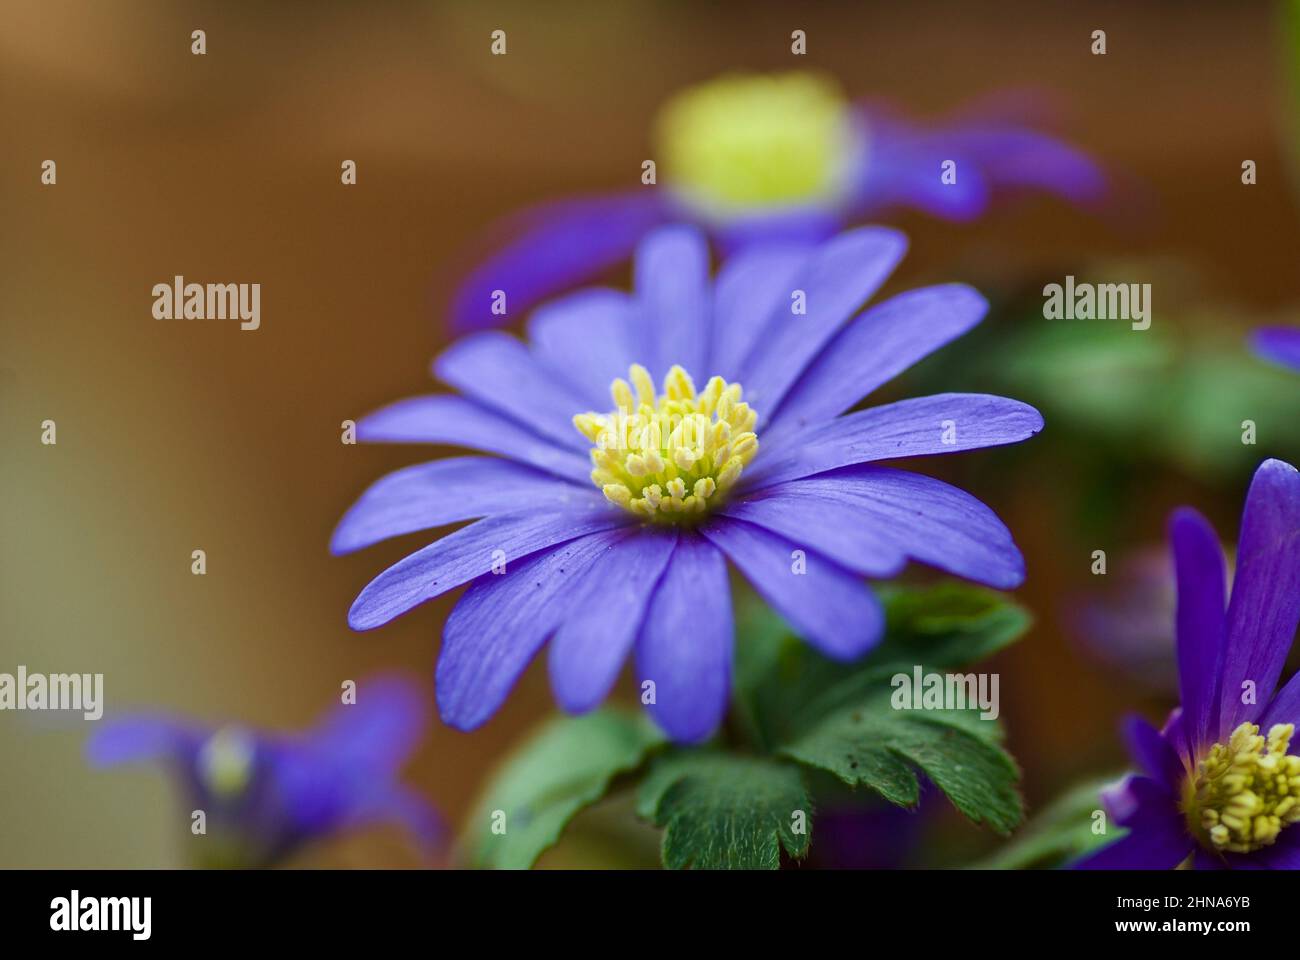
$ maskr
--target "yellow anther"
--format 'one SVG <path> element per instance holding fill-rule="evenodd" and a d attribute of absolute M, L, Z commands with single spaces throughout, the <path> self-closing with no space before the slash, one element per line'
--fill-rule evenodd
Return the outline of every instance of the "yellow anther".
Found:
<path fill-rule="evenodd" d="M 1214 744 L 1184 784 L 1182 808 L 1190 828 L 1208 849 L 1217 852 L 1248 853 L 1273 844 L 1283 829 L 1300 820 L 1300 757 L 1287 754 L 1294 731 L 1293 724 L 1275 724 L 1264 738 L 1255 724 L 1243 723 L 1232 732 L 1227 744 Z"/>
<path fill-rule="evenodd" d="M 583 413 L 572 418 L 576 429 L 593 444 L 591 478 L 609 500 L 642 517 L 664 523 L 693 523 L 708 514 L 757 453 L 756 412 L 740 400 L 742 388 L 715 376 L 710 378 L 704 390 L 698 394 L 687 371 L 674 365 L 664 378 L 663 394 L 656 395 L 647 370 L 639 365 L 632 365 L 628 379 L 616 379 L 610 387 L 616 409 L 609 414 Z"/>

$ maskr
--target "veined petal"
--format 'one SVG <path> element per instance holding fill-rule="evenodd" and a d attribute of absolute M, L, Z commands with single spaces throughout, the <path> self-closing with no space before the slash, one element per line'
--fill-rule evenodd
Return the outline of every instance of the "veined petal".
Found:
<path fill-rule="evenodd" d="M 903 234 L 886 228 L 870 227 L 845 232 L 819 247 L 809 259 L 797 282 L 805 295 L 806 315 L 777 314 L 767 326 L 741 367 L 746 399 L 760 414 L 760 423 L 776 409 L 797 378 L 842 325 L 884 282 L 905 253 L 907 242 Z"/>
<path fill-rule="evenodd" d="M 391 404 L 363 418 L 357 425 L 357 438 L 364 442 L 411 443 L 449 445 L 499 454 L 560 476 L 586 483 L 591 469 L 588 459 L 569 447 L 561 447 L 541 437 L 530 429 L 461 396 L 446 394 L 411 397 Z"/>
<path fill-rule="evenodd" d="M 1256 471 L 1247 496 L 1238 547 L 1236 575 L 1227 614 L 1226 640 L 1222 660 L 1219 729 L 1219 740 L 1241 723 L 1260 717 L 1275 688 L 1300 621 L 1300 472 L 1280 460 L 1266 460 Z M 1243 703 L 1246 682 L 1253 683 L 1255 695 L 1251 703 Z"/>
<path fill-rule="evenodd" d="M 1001 590 L 1016 587 L 1024 580 L 1024 561 L 1008 530 L 987 506 L 963 491 L 935 479 L 900 470 L 864 465 L 775 485 L 737 499 L 723 508 L 725 515 L 753 522 L 823 553 L 847 567 L 869 576 L 882 577 L 898 573 L 908 557 Z"/>
<path fill-rule="evenodd" d="M 859 463 L 958 452 L 1019 442 L 1039 433 L 1044 421 L 1036 409 L 1019 401 L 991 395 L 950 393 L 910 399 L 848 414 L 766 442 L 765 455 L 744 474 L 746 486 L 754 489 Z"/>
<path fill-rule="evenodd" d="M 741 366 L 775 315 L 790 309 L 792 295 L 798 286 L 797 277 L 814 250 L 815 244 L 766 244 L 743 250 L 726 260 L 720 268 L 716 282 L 713 311 L 714 319 L 710 374 L 717 374 L 730 381 L 738 380 Z"/>
<path fill-rule="evenodd" d="M 637 250 L 635 261 L 635 284 L 639 313 L 635 336 L 642 362 L 654 378 L 661 378 L 673 364 L 679 364 L 702 386 L 710 371 L 706 368 L 708 347 L 711 337 L 711 297 L 708 244 L 703 234 L 693 227 L 680 226 L 660 229 L 649 235 Z"/>
<path fill-rule="evenodd" d="M 599 562 L 588 567 L 581 584 L 575 585 L 575 598 L 549 647 L 549 667 L 552 686 L 558 703 L 568 712 L 581 713 L 594 708 L 606 698 L 640 631 L 645 612 L 677 542 L 677 531 L 672 528 L 661 530 L 646 528 L 617 541 Z"/>
<path fill-rule="evenodd" d="M 931 353 L 964 334 L 980 322 L 987 310 L 987 301 L 975 290 L 960 283 L 909 290 L 871 307 L 850 322 L 811 363 L 772 417 L 770 431 L 798 429 L 836 416 Z"/>
<path fill-rule="evenodd" d="M 1186 774 L 1186 769 L 1176 750 L 1155 728 L 1140 717 L 1133 716 L 1126 721 L 1125 732 L 1131 751 L 1139 766 L 1146 775 L 1164 786 L 1172 795 L 1177 796 L 1182 781 Z"/>
<path fill-rule="evenodd" d="M 603 503 L 591 509 L 549 513 L 528 512 L 492 516 L 460 529 L 410 555 L 378 575 L 361 592 L 349 610 L 348 623 L 356 631 L 376 628 L 418 605 L 482 575 L 502 559 L 508 565 L 538 551 L 590 534 L 627 524 L 627 515 Z"/>
<path fill-rule="evenodd" d="M 1176 643 L 1183 720 L 1191 751 L 1214 741 L 1216 731 L 1214 713 L 1217 709 L 1217 663 L 1223 648 L 1225 632 L 1225 571 L 1223 554 L 1215 531 L 1202 516 L 1188 507 L 1173 514 L 1170 525 L 1177 588 Z"/>
<path fill-rule="evenodd" d="M 815 551 L 804 551 L 804 557 L 795 559 L 800 548 L 787 539 L 744 521 L 722 517 L 702 528 L 701 533 L 723 551 L 769 603 L 808 642 L 829 657 L 841 660 L 855 659 L 874 647 L 884 635 L 884 615 L 880 604 L 866 584 L 855 575 Z"/>
<path fill-rule="evenodd" d="M 648 708 L 658 724 L 676 741 L 699 742 L 709 738 L 721 722 L 729 699 L 733 650 L 733 613 L 724 557 L 710 542 L 696 535 L 682 535 L 677 544 L 648 609 L 635 650 L 640 678 L 654 683 L 655 700 Z"/>
<path fill-rule="evenodd" d="M 1127 779 L 1120 789 L 1103 797 L 1115 821 L 1131 831 L 1124 837 L 1075 863 L 1075 869 L 1131 869 L 1166 870 L 1175 868 L 1190 856 L 1197 845 L 1186 830 L 1183 817 L 1177 806 L 1175 798 L 1159 783 L 1146 777 L 1134 776 Z"/>
<path fill-rule="evenodd" d="M 496 712 L 535 653 L 562 620 L 573 598 L 573 586 L 581 582 L 592 562 L 599 562 L 627 532 L 605 531 L 574 539 L 558 547 L 538 552 L 500 574 L 486 574 L 475 581 L 450 613 L 443 631 L 443 641 L 436 672 L 437 700 L 443 721 L 461 730 L 471 730 L 481 725 Z"/>
<path fill-rule="evenodd" d="M 588 444 L 572 427 L 572 415 L 584 407 L 585 401 L 574 391 L 556 380 L 556 376 L 536 360 L 521 341 L 505 333 L 490 331 L 469 336 L 456 342 L 434 360 L 433 371 L 438 378 L 484 406 L 517 420 L 562 446 L 585 450 Z"/>
<path fill-rule="evenodd" d="M 625 260 L 644 234 L 669 215 L 668 205 L 655 190 L 563 201 L 534 208 L 500 225 L 499 234 L 511 238 L 506 246 L 477 268 L 458 290 L 452 309 L 453 325 L 461 332 L 503 325 L 545 298 L 591 278 L 604 269 Z M 507 315 L 493 314 L 494 294 L 498 289 L 506 294 Z"/>
<path fill-rule="evenodd" d="M 534 354 L 550 370 L 570 384 L 590 410 L 606 410 L 610 401 L 610 384 L 617 377 L 626 376 L 629 366 L 638 360 L 632 347 L 633 324 L 637 315 L 634 301 L 626 294 L 616 290 L 597 288 L 582 291 L 541 306 L 529 318 L 528 331 Z"/>
<path fill-rule="evenodd" d="M 336 555 L 346 554 L 391 537 L 499 513 L 516 513 L 527 508 L 546 510 L 591 504 L 599 495 L 590 484 L 582 487 L 507 460 L 479 457 L 464 457 L 439 460 L 404 468 L 384 476 L 369 487 L 343 517 L 332 535 L 330 549 Z"/>

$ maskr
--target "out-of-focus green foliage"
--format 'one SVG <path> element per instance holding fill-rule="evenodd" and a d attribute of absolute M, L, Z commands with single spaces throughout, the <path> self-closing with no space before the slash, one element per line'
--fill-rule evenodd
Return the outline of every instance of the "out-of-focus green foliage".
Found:
<path fill-rule="evenodd" d="M 1123 836 L 1128 831 L 1111 823 L 1108 816 L 1103 822 L 1096 815 L 1101 809 L 1100 792 L 1120 778 L 1113 777 L 1106 780 L 1094 780 L 1077 785 L 1059 797 L 1032 819 L 998 852 L 974 866 L 981 869 L 1016 869 L 1047 868 L 1065 865 Z M 1104 825 L 1105 833 L 1097 833 L 1099 823 Z"/>

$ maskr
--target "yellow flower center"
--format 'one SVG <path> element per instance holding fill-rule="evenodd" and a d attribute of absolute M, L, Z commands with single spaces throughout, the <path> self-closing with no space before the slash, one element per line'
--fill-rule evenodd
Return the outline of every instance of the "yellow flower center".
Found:
<path fill-rule="evenodd" d="M 216 796 L 232 797 L 244 791 L 251 778 L 255 747 L 253 740 L 246 732 L 236 727 L 224 727 L 214 734 L 201 746 L 197 759 L 198 775 L 203 784 Z"/>
<path fill-rule="evenodd" d="M 649 372 L 639 364 L 631 366 L 629 380 L 615 379 L 610 387 L 615 409 L 609 414 L 585 413 L 574 416 L 574 426 L 593 443 L 591 479 L 611 502 L 651 521 L 669 524 L 695 524 L 723 499 L 758 451 L 758 443 L 754 428 L 758 415 L 741 399 L 742 387 L 715 375 L 698 394 L 690 376 L 681 366 L 673 366 L 665 377 L 662 395 L 657 395 Z"/>
<path fill-rule="evenodd" d="M 864 146 L 861 126 L 854 124 L 841 90 L 826 76 L 795 72 L 773 76 L 735 75 L 723 77 L 679 93 L 662 108 L 658 125 L 659 150 L 670 182 L 690 200 L 721 215 L 758 206 L 778 207 L 833 200 L 848 187 L 847 179 L 854 157 Z"/>
<path fill-rule="evenodd" d="M 1277 724 L 1271 728 L 1266 739 L 1253 724 L 1243 723 L 1234 730 L 1227 744 L 1214 744 L 1184 787 L 1183 808 L 1190 830 L 1213 852 L 1248 853 L 1273 844 L 1283 828 L 1300 820 L 1300 758 L 1287 753 L 1294 730 L 1293 724 Z"/>

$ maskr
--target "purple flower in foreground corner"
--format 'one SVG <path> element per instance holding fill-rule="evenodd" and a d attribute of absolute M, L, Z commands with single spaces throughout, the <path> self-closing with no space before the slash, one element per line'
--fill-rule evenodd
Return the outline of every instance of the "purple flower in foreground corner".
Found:
<path fill-rule="evenodd" d="M 773 75 L 728 75 L 683 91 L 663 106 L 658 123 L 655 183 L 624 192 L 581 197 L 533 208 L 503 225 L 506 247 L 477 267 L 458 290 L 452 308 L 453 327 L 461 331 L 503 325 L 497 291 L 505 292 L 510 312 L 524 311 L 548 297 L 589 280 L 626 259 L 648 231 L 668 223 L 690 222 L 705 229 L 728 251 L 759 240 L 822 241 L 849 224 L 870 219 L 889 209 L 908 206 L 948 220 L 967 221 L 984 213 L 994 195 L 1006 190 L 1040 189 L 1082 204 L 1096 201 L 1105 193 L 1105 176 L 1088 156 L 1052 137 L 1005 118 L 1025 110 L 982 108 L 928 127 L 916 126 L 881 104 L 852 104 L 829 78 L 812 73 L 793 72 Z"/>
<path fill-rule="evenodd" d="M 1023 441 L 1041 429 L 1041 416 L 1024 403 L 984 394 L 947 394 L 907 400 L 841 416 L 863 396 L 981 320 L 987 305 L 978 292 L 957 284 L 905 292 L 852 318 L 902 257 L 907 240 L 894 230 L 863 227 L 812 249 L 754 248 L 725 263 L 713 284 L 704 235 L 686 226 L 652 233 L 636 254 L 636 293 L 586 290 L 537 310 L 529 320 L 530 346 L 502 332 L 480 332 L 451 345 L 433 364 L 434 374 L 461 394 L 418 395 L 373 413 L 357 425 L 359 440 L 457 445 L 501 455 L 446 459 L 402 469 L 376 482 L 339 522 L 330 549 L 340 555 L 401 534 L 483 517 L 401 560 L 364 587 L 348 614 L 353 629 L 370 630 L 449 590 L 470 583 L 444 625 L 436 694 L 443 720 L 465 731 L 481 725 L 500 707 L 521 672 L 550 636 L 550 674 L 558 702 L 571 713 L 591 709 L 605 697 L 633 648 L 641 678 L 654 682 L 653 716 L 677 740 L 699 741 L 714 732 L 729 698 L 733 626 L 726 560 L 731 561 L 806 640 L 833 658 L 857 658 L 882 634 L 882 610 L 861 577 L 892 577 L 912 558 L 1001 589 L 1022 583 L 1024 561 L 1005 527 L 985 505 L 949 484 L 874 462 Z"/>
<path fill-rule="evenodd" d="M 1255 353 L 1271 361 L 1300 372 L 1300 328 L 1271 327 L 1256 330 L 1252 336 L 1251 341 Z"/>
<path fill-rule="evenodd" d="M 105 721 L 89 742 L 87 752 L 92 765 L 103 767 L 132 762 L 159 762 L 179 778 L 188 804 L 206 815 L 206 834 L 194 838 L 199 845 L 198 863 L 216 866 L 267 866 L 282 860 L 308 841 L 382 821 L 404 825 L 429 849 L 441 831 L 437 816 L 420 797 L 397 782 L 396 773 L 421 740 L 428 721 L 425 699 L 415 684 L 396 677 L 382 677 L 361 684 L 354 704 L 342 704 L 328 713 L 315 728 L 299 734 L 267 733 L 229 724 L 216 728 L 168 715 L 133 715 Z"/>
<path fill-rule="evenodd" d="M 1140 771 L 1104 797 L 1113 817 L 1131 832 L 1080 863 L 1085 868 L 1170 869 L 1191 859 L 1196 868 L 1300 869 L 1300 781 L 1300 757 L 1289 752 L 1295 724 L 1300 718 L 1300 673 L 1276 690 L 1300 617 L 1300 474 L 1290 464 L 1268 459 L 1257 470 L 1246 499 L 1238 547 L 1237 571 L 1229 602 L 1225 602 L 1225 564 L 1217 536 L 1207 522 L 1192 509 L 1177 510 L 1170 523 L 1178 593 L 1176 625 L 1181 703 L 1161 732 L 1137 717 L 1127 723 L 1131 746 Z"/>

